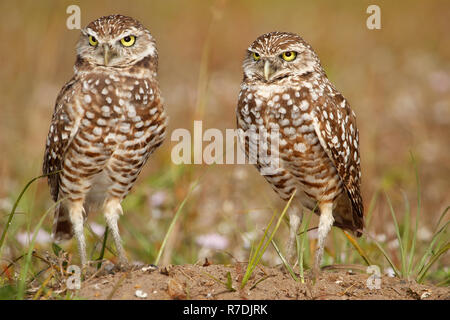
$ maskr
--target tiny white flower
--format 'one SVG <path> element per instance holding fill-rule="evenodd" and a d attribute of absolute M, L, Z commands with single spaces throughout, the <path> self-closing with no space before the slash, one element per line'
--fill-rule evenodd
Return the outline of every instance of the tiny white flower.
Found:
<path fill-rule="evenodd" d="M 387 269 L 386 267 L 384 273 L 389 277 L 395 277 L 395 273 L 393 269 L 391 268 L 393 267 L 388 267 Z"/>
<path fill-rule="evenodd" d="M 141 298 L 145 298 L 149 295 L 147 293 L 141 290 L 136 290 L 135 293 L 136 297 Z"/>
<path fill-rule="evenodd" d="M 428 227 L 423 226 L 418 229 L 417 236 L 418 240 L 423 241 L 430 241 L 433 236 L 432 232 L 427 228 Z"/>
<path fill-rule="evenodd" d="M 398 239 L 393 239 L 395 240 L 391 240 L 390 243 L 389 241 L 387 245 L 390 250 L 393 250 L 398 248 L 399 247 L 399 243 Z"/>

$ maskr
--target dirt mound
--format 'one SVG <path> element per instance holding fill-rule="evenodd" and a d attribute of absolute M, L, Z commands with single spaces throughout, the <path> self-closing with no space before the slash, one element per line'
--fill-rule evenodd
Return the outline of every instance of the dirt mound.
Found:
<path fill-rule="evenodd" d="M 371 275 L 352 270 L 323 271 L 314 285 L 310 279 L 303 284 L 295 281 L 290 276 L 278 268 L 262 268 L 256 269 L 245 287 L 240 290 L 240 282 L 245 271 L 245 265 L 238 264 L 229 266 L 219 265 L 181 265 L 158 268 L 150 266 L 127 272 L 118 272 L 92 278 L 83 282 L 76 296 L 86 299 L 148 299 L 152 300 L 169 299 L 210 299 L 214 300 L 231 299 L 361 299 L 450 299 L 450 288 L 436 287 L 428 285 L 421 285 L 396 278 L 381 276 L 380 289 L 369 289 L 366 282 Z"/>

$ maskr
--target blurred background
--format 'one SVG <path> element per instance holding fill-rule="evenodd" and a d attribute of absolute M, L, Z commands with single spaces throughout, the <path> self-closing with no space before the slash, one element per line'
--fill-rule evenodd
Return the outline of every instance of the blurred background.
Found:
<path fill-rule="evenodd" d="M 242 74 L 241 63 L 246 49 L 257 36 L 270 31 L 290 31 L 300 34 L 317 52 L 330 79 L 349 101 L 357 116 L 360 133 L 363 178 L 362 189 L 366 211 L 371 211 L 366 227 L 369 233 L 382 244 L 393 257 L 394 264 L 399 262 L 395 229 L 385 195 L 390 197 L 402 229 L 406 196 L 414 219 L 417 209 L 416 173 L 411 156 L 415 157 L 420 184 L 421 214 L 418 233 L 418 253 L 430 241 L 439 218 L 450 202 L 450 31 L 450 1 L 376 1 L 381 9 L 381 30 L 370 30 L 366 28 L 367 8 L 374 1 L 233 1 L 229 0 L 207 1 L 23 1 L 1 0 L 0 38 L 3 42 L 0 54 L 0 232 L 2 232 L 14 201 L 30 178 L 40 175 L 46 138 L 56 96 L 61 88 L 72 76 L 79 30 L 68 30 L 66 7 L 75 4 L 81 7 L 81 27 L 100 16 L 118 13 L 136 18 L 148 28 L 156 39 L 159 52 L 159 81 L 170 121 L 167 140 L 151 157 L 132 192 L 124 202 L 125 213 L 119 224 L 129 259 L 136 262 L 153 263 L 173 216 L 195 180 L 199 184 L 189 196 L 164 251 L 161 263 L 195 263 L 207 257 L 216 264 L 247 260 L 252 242 L 259 240 L 274 210 L 281 212 L 284 205 L 252 165 L 174 166 L 170 158 L 171 149 L 177 142 L 170 142 L 170 133 L 177 128 L 193 129 L 193 120 L 203 120 L 203 128 L 235 128 L 235 110 Z M 13 219 L 1 257 L 0 266 L 5 266 L 25 252 L 30 236 L 39 220 L 52 204 L 46 180 L 41 179 L 26 192 Z M 327 245 L 326 263 L 363 263 L 338 228 L 333 230 Z M 101 214 L 89 216 L 88 250 L 91 259 L 97 258 L 105 223 Z M 37 251 L 51 250 L 50 232 L 53 218 L 50 213 L 39 231 L 36 244 Z M 434 278 L 440 281 L 449 275 L 449 254 L 435 265 Z M 384 268 L 389 265 L 364 236 L 360 241 L 375 261 Z M 276 252 L 270 247 L 262 261 L 268 265 L 280 263 Z M 275 237 L 282 248 L 288 233 L 287 225 L 283 224 Z M 61 246 L 77 258 L 75 240 Z M 310 232 L 310 249 L 314 248 L 314 232 Z M 114 260 L 113 254 L 107 250 L 106 257 Z M 318 225 L 314 216 L 310 226 Z"/>

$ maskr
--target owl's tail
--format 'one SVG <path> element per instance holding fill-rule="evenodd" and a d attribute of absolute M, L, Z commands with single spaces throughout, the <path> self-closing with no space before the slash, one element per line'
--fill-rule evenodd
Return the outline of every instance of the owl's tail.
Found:
<path fill-rule="evenodd" d="M 364 228 L 364 218 L 359 216 L 358 215 L 353 208 L 349 198 L 346 193 L 342 193 L 342 194 L 336 201 L 336 205 L 333 211 L 334 223 L 333 225 L 345 230 L 351 231 L 355 236 L 360 237 L 362 236 L 362 232 Z"/>
<path fill-rule="evenodd" d="M 60 203 L 57 204 L 55 211 L 53 227 L 52 235 L 53 239 L 57 242 L 71 239 L 73 236 L 72 223 L 71 223 L 68 209 Z"/>

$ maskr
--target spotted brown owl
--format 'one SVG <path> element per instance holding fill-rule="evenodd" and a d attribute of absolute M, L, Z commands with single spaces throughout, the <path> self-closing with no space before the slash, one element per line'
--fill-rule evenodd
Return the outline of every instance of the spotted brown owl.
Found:
<path fill-rule="evenodd" d="M 149 31 L 140 23 L 132 18 L 120 15 L 112 15 L 99 18 L 82 30 L 77 46 L 77 56 L 74 68 L 74 76 L 62 89 L 57 97 L 46 145 L 43 167 L 44 174 L 57 173 L 47 176 L 53 200 L 58 202 L 55 212 L 53 235 L 55 240 L 70 239 L 74 234 L 77 239 L 82 266 L 86 265 L 86 248 L 83 230 L 84 222 L 90 212 L 99 210 L 103 212 L 116 246 L 120 265 L 126 265 L 127 261 L 119 233 L 117 221 L 122 213 L 121 202 L 130 191 L 149 156 L 163 142 L 166 128 L 166 119 L 157 78 L 158 57 L 155 41 Z"/>
<path fill-rule="evenodd" d="M 303 207 L 313 211 L 320 215 L 318 230 L 318 248 L 316 252 L 314 271 L 317 272 L 320 268 L 326 236 L 333 225 L 352 231 L 360 237 L 363 227 L 363 206 L 360 190 L 360 180 L 361 176 L 358 132 L 355 115 L 347 101 L 329 81 L 314 50 L 299 35 L 283 32 L 272 32 L 263 35 L 256 39 L 247 50 L 243 65 L 244 75 L 237 107 L 237 126 L 245 133 L 252 131 L 265 131 L 277 137 L 277 150 L 270 155 L 278 157 L 278 166 L 264 176 L 281 198 L 287 201 L 296 192 L 288 212 L 290 223 L 290 235 L 288 243 L 288 258 L 292 262 L 295 255 L 295 237 L 303 215 Z M 261 171 L 269 165 L 257 156 L 256 167 Z M 246 134 L 245 141 L 245 151 L 249 155 L 249 140 Z M 264 144 L 258 140 L 257 148 Z M 268 139 L 268 145 L 274 139 Z"/>

